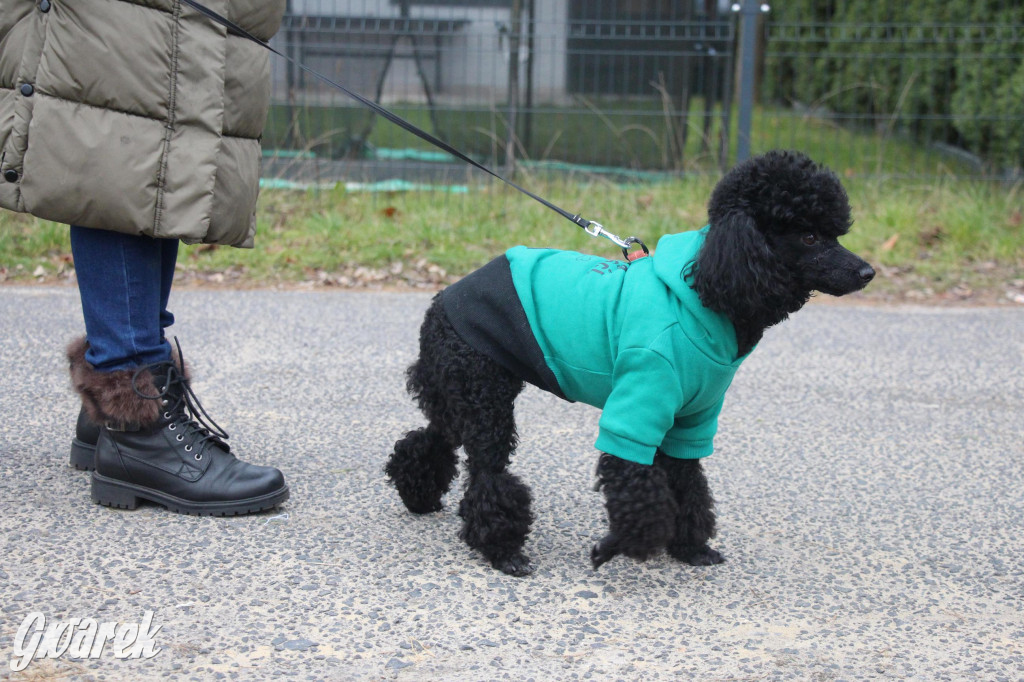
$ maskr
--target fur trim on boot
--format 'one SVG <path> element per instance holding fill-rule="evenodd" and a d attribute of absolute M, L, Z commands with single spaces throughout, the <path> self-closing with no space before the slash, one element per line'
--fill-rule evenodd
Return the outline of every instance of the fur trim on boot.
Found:
<path fill-rule="evenodd" d="M 160 419 L 160 407 L 153 375 L 147 367 L 109 372 L 99 372 L 84 358 L 89 346 L 85 336 L 72 341 L 67 348 L 72 386 L 81 398 L 83 407 L 91 420 L 98 424 L 111 423 L 121 425 L 146 425 L 154 423 Z M 176 353 L 172 356 L 187 378 L 188 374 Z M 144 399 L 140 393 L 153 399 Z"/>

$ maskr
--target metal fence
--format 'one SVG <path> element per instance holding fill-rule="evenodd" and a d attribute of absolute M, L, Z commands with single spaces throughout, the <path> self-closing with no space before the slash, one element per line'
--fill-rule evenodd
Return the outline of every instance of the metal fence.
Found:
<path fill-rule="evenodd" d="M 1024 163 L 1024 4 L 1018 0 L 919 0 L 915 2 L 856 0 L 829 3 L 822 0 L 778 1 L 764 21 L 760 110 L 751 134 L 758 147 L 801 145 L 851 173 L 926 176 L 950 174 L 1019 177 Z"/>
<path fill-rule="evenodd" d="M 542 0 L 292 0 L 274 46 L 295 61 L 273 61 L 273 100 L 265 136 L 265 176 L 307 181 L 402 179 L 415 182 L 448 183 L 472 177 L 467 169 L 295 66 L 299 62 L 381 104 L 481 161 L 508 173 L 520 169 L 602 173 L 625 178 L 724 169 L 744 154 L 777 147 L 799 148 L 849 174 L 908 175 L 1014 173 L 1024 164 L 1024 107 L 1019 106 L 1024 87 L 1024 16 L 1015 0 L 967 2 L 961 17 L 950 0 L 943 20 L 909 23 L 889 0 L 845 4 L 869 9 L 857 14 L 830 0 L 777 0 L 777 7 L 741 0 Z M 1018 97 L 1013 106 L 973 96 L 971 77 L 990 70 Z"/>

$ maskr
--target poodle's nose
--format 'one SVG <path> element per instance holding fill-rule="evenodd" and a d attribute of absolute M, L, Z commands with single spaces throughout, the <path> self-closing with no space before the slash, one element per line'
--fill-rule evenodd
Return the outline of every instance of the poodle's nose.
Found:
<path fill-rule="evenodd" d="M 862 281 L 865 285 L 871 281 L 875 275 L 875 271 L 869 264 L 865 263 L 863 267 L 859 271 L 859 275 Z"/>

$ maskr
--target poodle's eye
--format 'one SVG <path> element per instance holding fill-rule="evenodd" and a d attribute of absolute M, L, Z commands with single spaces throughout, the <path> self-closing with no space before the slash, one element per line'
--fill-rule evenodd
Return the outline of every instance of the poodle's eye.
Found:
<path fill-rule="evenodd" d="M 801 240 L 805 245 L 810 246 L 815 245 L 818 241 L 818 235 L 811 233 L 809 233 L 802 236 Z"/>

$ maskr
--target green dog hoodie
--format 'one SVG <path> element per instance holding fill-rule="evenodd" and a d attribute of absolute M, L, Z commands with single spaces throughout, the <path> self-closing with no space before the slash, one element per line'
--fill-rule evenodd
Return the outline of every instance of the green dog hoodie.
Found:
<path fill-rule="evenodd" d="M 710 456 L 725 393 L 744 357 L 737 357 L 738 346 L 733 325 L 724 315 L 705 308 L 685 276 L 705 239 L 708 228 L 661 237 L 653 254 L 630 263 L 570 251 L 514 247 L 488 265 L 442 292 L 446 315 L 463 339 L 524 379 L 569 400 L 602 408 L 595 448 L 626 460 L 651 465 L 657 449 L 674 458 L 694 459 Z"/>

